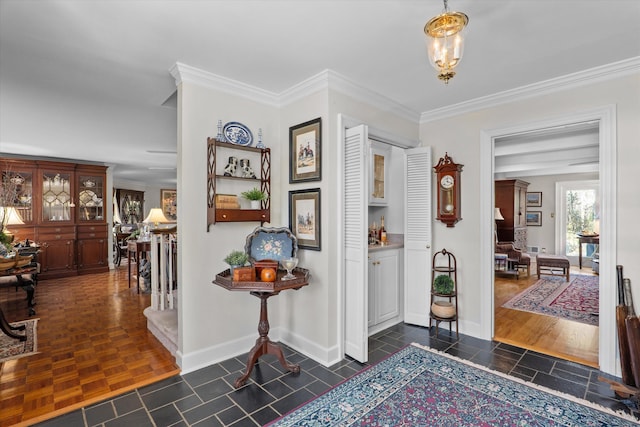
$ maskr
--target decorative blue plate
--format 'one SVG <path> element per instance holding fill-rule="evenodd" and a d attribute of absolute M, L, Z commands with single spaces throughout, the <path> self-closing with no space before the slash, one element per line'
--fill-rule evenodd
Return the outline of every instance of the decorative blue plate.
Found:
<path fill-rule="evenodd" d="M 252 144 L 253 138 L 251 131 L 244 125 L 238 122 L 229 122 L 224 125 L 223 129 L 223 133 L 225 137 L 226 141 L 235 144 L 245 146 L 249 146 Z"/>

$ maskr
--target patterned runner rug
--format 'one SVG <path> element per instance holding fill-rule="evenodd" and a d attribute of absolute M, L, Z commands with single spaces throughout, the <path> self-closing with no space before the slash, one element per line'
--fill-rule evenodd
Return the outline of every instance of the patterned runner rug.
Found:
<path fill-rule="evenodd" d="M 627 426 L 638 425 L 630 415 L 615 413 L 608 409 L 575 397 L 561 394 L 536 385 L 436 351 L 413 344 L 408 346 L 379 363 L 353 377 L 299 408 L 273 422 L 270 426 L 493 426 Z"/>
<path fill-rule="evenodd" d="M 37 353 L 37 324 L 38 318 L 29 320 L 11 323 L 12 326 L 26 325 L 26 329 L 23 331 L 15 331 L 16 334 L 22 335 L 27 334 L 27 340 L 23 341 L 17 340 L 9 337 L 0 331 L 0 363 L 10 360 L 15 359 Z"/>
<path fill-rule="evenodd" d="M 587 275 L 571 275 L 569 283 L 565 281 L 563 276 L 550 276 L 541 278 L 534 284 L 504 304 L 501 307 L 553 316 L 592 325 L 598 325 L 599 321 L 598 315 L 599 305 L 599 277 Z"/>
<path fill-rule="evenodd" d="M 608 409 L 574 397 L 558 393 L 536 385 L 436 351 L 413 344 L 337 386 L 301 407 L 273 422 L 270 426 L 491 426 L 627 426 L 638 425 L 630 415 L 615 413 Z"/>

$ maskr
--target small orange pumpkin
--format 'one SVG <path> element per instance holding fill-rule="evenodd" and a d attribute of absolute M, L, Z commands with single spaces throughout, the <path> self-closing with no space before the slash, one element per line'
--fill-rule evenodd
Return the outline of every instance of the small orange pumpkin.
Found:
<path fill-rule="evenodd" d="M 276 279 L 276 271 L 272 268 L 263 268 L 260 274 L 261 280 L 265 282 L 274 282 Z"/>

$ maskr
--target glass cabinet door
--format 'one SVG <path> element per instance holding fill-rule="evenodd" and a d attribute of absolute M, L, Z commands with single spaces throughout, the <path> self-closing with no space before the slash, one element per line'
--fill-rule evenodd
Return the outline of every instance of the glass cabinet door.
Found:
<path fill-rule="evenodd" d="M 71 173 L 61 173 L 44 171 L 42 175 L 42 218 L 44 222 L 52 221 L 71 221 L 71 213 L 70 209 L 71 205 Z"/>
<path fill-rule="evenodd" d="M 388 192 L 387 190 L 390 164 L 390 158 L 391 150 L 388 145 L 371 141 L 370 150 L 369 179 L 369 205 L 377 205 L 386 206 L 388 202 Z"/>
<path fill-rule="evenodd" d="M 0 205 L 6 204 L 8 206 L 13 206 L 16 210 L 25 224 L 31 224 L 33 221 L 33 202 L 32 198 L 33 192 L 33 175 L 31 172 L 15 171 L 2 171 L 2 197 Z"/>
<path fill-rule="evenodd" d="M 78 209 L 77 211 L 78 221 L 90 221 L 103 220 L 104 216 L 104 180 L 101 176 L 79 175 L 78 188 Z"/>
<path fill-rule="evenodd" d="M 143 215 L 144 203 L 144 192 L 123 190 L 119 190 L 120 200 L 120 214 L 123 224 L 134 224 L 141 223 L 144 219 Z"/>

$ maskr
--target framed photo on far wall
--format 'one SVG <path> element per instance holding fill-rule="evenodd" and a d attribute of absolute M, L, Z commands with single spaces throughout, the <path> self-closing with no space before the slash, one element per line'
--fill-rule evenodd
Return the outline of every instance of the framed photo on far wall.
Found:
<path fill-rule="evenodd" d="M 527 211 L 526 214 L 526 222 L 527 226 L 541 226 L 542 216 L 541 218 L 542 212 L 540 211 Z"/>
<path fill-rule="evenodd" d="M 169 221 L 177 221 L 177 191 L 170 189 L 161 189 L 161 195 L 160 199 L 162 208 L 162 212 Z"/>
<path fill-rule="evenodd" d="M 542 205 L 542 192 L 527 192 L 526 195 L 526 206 L 529 207 L 541 207 Z"/>
<path fill-rule="evenodd" d="M 289 183 L 313 181 L 321 181 L 321 117 L 289 128 L 290 160 L 289 173 Z"/>
<path fill-rule="evenodd" d="M 289 191 L 289 227 L 292 232 L 297 238 L 298 248 L 321 251 L 321 245 L 320 201 L 320 188 L 302 190 Z"/>

